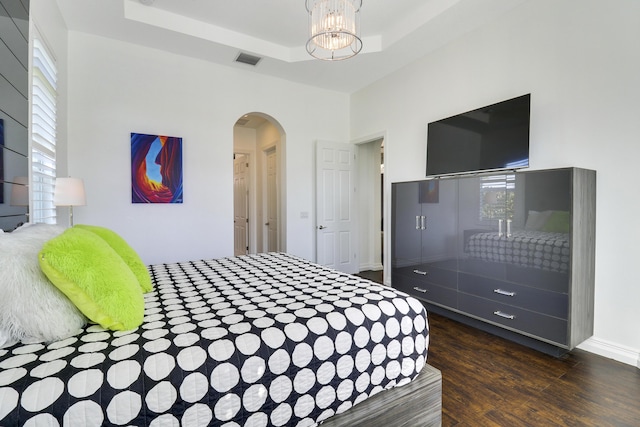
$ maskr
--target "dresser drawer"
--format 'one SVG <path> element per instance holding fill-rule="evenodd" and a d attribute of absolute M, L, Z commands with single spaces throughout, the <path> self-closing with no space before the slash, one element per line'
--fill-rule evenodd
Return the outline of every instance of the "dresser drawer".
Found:
<path fill-rule="evenodd" d="M 508 265 L 506 272 L 506 280 L 523 284 L 529 286 L 551 291 L 564 293 L 568 292 L 569 284 L 569 276 L 567 272 L 562 273 L 533 268 L 529 268 L 512 265 Z"/>
<path fill-rule="evenodd" d="M 441 267 L 439 264 L 421 264 L 412 266 L 394 269 L 394 275 L 399 275 L 417 280 L 455 289 L 457 288 L 457 272 L 455 268 L 451 269 Z"/>
<path fill-rule="evenodd" d="M 488 321 L 497 324 L 541 338 L 545 339 L 564 346 L 567 344 L 568 330 L 568 324 L 566 320 L 561 319 L 530 311 L 467 294 L 461 292 L 458 295 L 458 309 L 463 312 Z"/>
<path fill-rule="evenodd" d="M 506 276 L 506 266 L 504 263 L 492 262 L 471 258 L 462 258 L 459 263 L 459 270 L 468 274 L 477 276 L 481 276 L 503 280 Z"/>
<path fill-rule="evenodd" d="M 548 291 L 503 281 L 461 273 L 459 276 L 458 290 L 470 294 L 498 302 L 555 317 L 566 319 L 568 318 L 568 295 L 566 294 Z"/>
<path fill-rule="evenodd" d="M 417 298 L 430 302 L 451 308 L 457 308 L 457 290 L 433 284 L 425 281 L 420 278 L 413 278 L 398 274 L 392 274 L 392 286 L 399 290 L 407 293 Z"/>

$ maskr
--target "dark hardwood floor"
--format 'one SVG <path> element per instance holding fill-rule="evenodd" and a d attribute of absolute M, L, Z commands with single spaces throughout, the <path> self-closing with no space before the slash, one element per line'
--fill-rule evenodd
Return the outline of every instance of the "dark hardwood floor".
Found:
<path fill-rule="evenodd" d="M 429 313 L 430 338 L 427 363 L 441 370 L 443 379 L 443 426 L 472 427 L 487 426 L 582 426 L 605 427 L 640 426 L 640 369 L 577 349 L 560 358 L 550 356 L 433 313 Z M 380 272 L 361 272 L 361 276 L 380 282 Z"/>

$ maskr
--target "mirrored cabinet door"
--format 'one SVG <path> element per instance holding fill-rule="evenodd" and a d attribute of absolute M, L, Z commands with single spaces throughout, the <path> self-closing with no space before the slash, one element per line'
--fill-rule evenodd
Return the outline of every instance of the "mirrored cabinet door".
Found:
<path fill-rule="evenodd" d="M 28 186 L 28 134 L 29 112 L 28 94 L 29 80 L 28 71 L 29 41 L 29 0 L 0 0 L 0 228 L 5 231 L 11 231 L 21 224 L 28 221 L 29 197 Z"/>
<path fill-rule="evenodd" d="M 422 217 L 422 208 L 419 202 L 419 194 L 420 182 L 407 182 L 405 183 L 394 183 L 392 186 L 392 234 L 394 237 L 392 240 L 392 268 L 400 268 L 416 266 L 422 263 L 421 243 L 422 235 L 421 227 L 423 222 Z"/>

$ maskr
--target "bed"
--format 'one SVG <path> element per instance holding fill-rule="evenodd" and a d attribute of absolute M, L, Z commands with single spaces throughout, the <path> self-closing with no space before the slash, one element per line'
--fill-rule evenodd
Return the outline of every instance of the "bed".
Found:
<path fill-rule="evenodd" d="M 95 426 L 302 426 L 420 426 L 441 425 L 441 374 L 426 363 L 429 339 L 426 311 L 420 302 L 399 291 L 356 277 L 335 271 L 284 253 L 264 254 L 148 266 L 154 289 L 144 295 L 144 319 L 142 325 L 132 330 L 112 331 L 91 323 L 70 337 L 49 343 L 19 343 L 0 350 L 0 425 Z"/>

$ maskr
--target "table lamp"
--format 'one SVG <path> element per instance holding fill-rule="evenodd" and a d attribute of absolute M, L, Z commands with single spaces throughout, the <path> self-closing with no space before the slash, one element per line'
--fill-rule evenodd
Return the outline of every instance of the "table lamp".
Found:
<path fill-rule="evenodd" d="M 79 178 L 62 177 L 56 179 L 54 194 L 54 205 L 59 206 L 69 206 L 69 226 L 73 227 L 73 206 L 82 206 L 86 205 L 86 198 L 83 180 Z"/>

